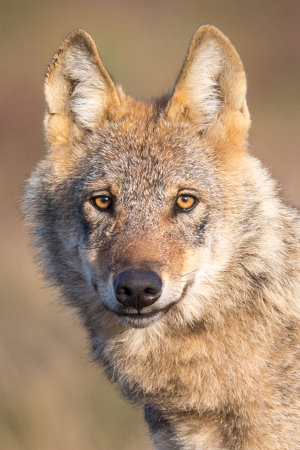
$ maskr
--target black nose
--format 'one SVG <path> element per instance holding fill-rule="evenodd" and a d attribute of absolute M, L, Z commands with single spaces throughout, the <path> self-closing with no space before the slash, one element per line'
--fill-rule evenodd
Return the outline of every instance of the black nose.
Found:
<path fill-rule="evenodd" d="M 152 305 L 161 295 L 162 281 L 158 274 L 150 270 L 134 269 L 121 272 L 114 281 L 114 288 L 116 297 L 119 302 L 126 307 L 133 307 L 139 311 L 145 307 Z"/>

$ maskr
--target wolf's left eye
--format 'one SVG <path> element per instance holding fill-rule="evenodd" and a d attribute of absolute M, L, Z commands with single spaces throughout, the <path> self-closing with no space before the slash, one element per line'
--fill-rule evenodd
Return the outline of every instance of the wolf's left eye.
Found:
<path fill-rule="evenodd" d="M 183 194 L 178 197 L 176 201 L 176 206 L 181 210 L 185 211 L 189 211 L 196 205 L 197 201 L 197 200 L 195 197 L 188 195 Z"/>
<path fill-rule="evenodd" d="M 106 195 L 98 195 L 100 196 L 96 196 L 92 197 L 91 201 L 94 207 L 95 206 L 97 209 L 102 210 L 107 210 L 111 207 L 112 203 L 112 198 Z"/>

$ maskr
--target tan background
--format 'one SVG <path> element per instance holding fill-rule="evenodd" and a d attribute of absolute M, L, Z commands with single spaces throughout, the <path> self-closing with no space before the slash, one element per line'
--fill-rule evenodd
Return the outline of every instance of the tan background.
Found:
<path fill-rule="evenodd" d="M 101 370 L 90 365 L 87 343 L 83 332 L 70 311 L 63 310 L 56 301 L 56 293 L 45 286 L 34 263 L 25 229 L 18 214 L 18 204 L 21 200 L 23 181 L 43 153 L 42 121 L 43 111 L 43 74 L 48 61 L 67 32 L 79 26 L 85 28 L 94 38 L 107 68 L 128 93 L 141 98 L 165 92 L 175 79 L 193 33 L 201 24 L 212 23 L 230 37 L 243 59 L 248 77 L 248 100 L 253 121 L 250 144 L 253 153 L 260 157 L 279 181 L 289 202 L 299 206 L 300 128 L 300 0 L 236 0 L 160 1 L 74 0 L 70 1 L 0 0 L 1 83 L 0 88 L 0 168 L 1 202 L 0 270 L 1 278 L 0 343 L 0 449 L 11 450 L 84 450 L 147 449 L 151 447 L 140 414 L 121 400 L 101 374 Z"/>

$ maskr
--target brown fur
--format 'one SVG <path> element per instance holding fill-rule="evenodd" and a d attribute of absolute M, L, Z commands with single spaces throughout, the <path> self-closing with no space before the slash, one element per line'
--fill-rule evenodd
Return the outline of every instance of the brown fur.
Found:
<path fill-rule="evenodd" d="M 79 30 L 68 36 L 49 65 L 45 83 L 46 102 L 45 131 L 48 147 L 47 155 L 34 171 L 27 185 L 25 209 L 30 220 L 47 276 L 59 286 L 68 302 L 77 308 L 90 335 L 95 359 L 105 367 L 109 377 L 131 401 L 143 407 L 157 449 L 300 449 L 299 349 L 300 229 L 298 212 L 283 203 L 277 196 L 275 184 L 260 164 L 247 150 L 247 139 L 250 122 L 246 101 L 246 78 L 240 58 L 227 38 L 211 25 L 199 29 L 192 40 L 187 56 L 172 93 L 151 103 L 140 103 L 128 97 L 113 83 L 98 54 L 94 43 L 85 31 Z M 121 272 L 129 268 L 157 271 L 163 282 L 161 298 L 144 310 L 150 315 L 162 311 L 158 319 L 123 317 L 124 312 L 132 314 L 133 310 L 121 307 L 114 294 L 112 280 Z M 113 212 L 99 212 L 91 203 L 91 198 L 98 193 L 108 195 L 114 200 Z M 182 192 L 195 197 L 198 203 L 189 213 L 176 210 L 176 199 Z"/>

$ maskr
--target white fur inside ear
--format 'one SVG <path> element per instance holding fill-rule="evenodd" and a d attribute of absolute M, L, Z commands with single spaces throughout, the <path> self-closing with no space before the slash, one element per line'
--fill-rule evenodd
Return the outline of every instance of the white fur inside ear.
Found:
<path fill-rule="evenodd" d="M 83 126 L 92 127 L 97 124 L 97 119 L 105 107 L 106 99 L 106 86 L 102 77 L 98 66 L 89 56 L 84 50 L 78 48 L 74 48 L 67 53 L 64 65 L 66 74 L 74 84 L 73 91 L 69 100 L 69 107 Z"/>
<path fill-rule="evenodd" d="M 199 48 L 198 52 L 195 56 L 189 69 L 185 83 L 186 88 L 188 89 L 190 93 L 189 97 L 196 111 L 198 110 L 204 120 L 203 126 L 208 125 L 211 120 L 215 117 L 219 110 L 222 102 L 217 82 L 217 78 L 220 71 L 221 70 L 222 58 L 219 48 L 214 41 L 209 41 Z"/>

